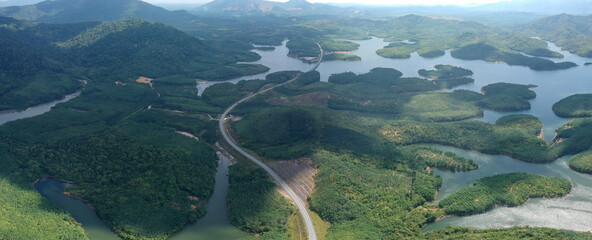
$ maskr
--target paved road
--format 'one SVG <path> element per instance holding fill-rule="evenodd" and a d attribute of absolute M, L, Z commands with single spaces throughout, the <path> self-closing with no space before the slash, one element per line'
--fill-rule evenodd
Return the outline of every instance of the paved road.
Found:
<path fill-rule="evenodd" d="M 225 118 L 236 106 L 258 95 L 262 94 L 282 85 L 287 84 L 297 79 L 299 76 L 296 77 L 286 82 L 264 90 L 258 92 L 242 99 L 230 106 L 221 116 L 219 120 L 219 128 L 226 142 L 233 148 L 241 154 L 258 165 L 265 170 L 290 197 L 296 205 L 304 221 L 307 230 L 308 240 L 317 240 L 316 230 L 313 223 L 312 218 L 307 210 L 305 203 L 301 200 L 287 183 L 282 179 L 270 168 L 258 159 L 245 151 L 234 143 L 227 130 L 225 124 Z M 321 52 L 318 62 L 309 71 L 314 71 L 322 61 L 324 53 L 321 45 L 317 43 Z"/>

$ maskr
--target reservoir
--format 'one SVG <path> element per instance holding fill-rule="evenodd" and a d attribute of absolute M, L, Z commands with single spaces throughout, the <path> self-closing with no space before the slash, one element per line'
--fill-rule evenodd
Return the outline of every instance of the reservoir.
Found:
<path fill-rule="evenodd" d="M 408 59 L 390 59 L 379 56 L 374 52 L 389 44 L 374 36 L 371 40 L 353 41 L 361 45 L 359 49 L 351 53 L 359 56 L 363 59 L 358 62 L 323 62 L 317 70 L 321 73 L 321 81 L 327 81 L 331 74 L 349 71 L 359 74 L 365 73 L 376 67 L 394 68 L 402 72 L 405 77 L 419 77 L 418 69 L 431 69 L 438 64 L 453 65 L 473 70 L 474 84 L 460 86 L 454 89 L 463 89 L 479 92 L 481 88 L 489 84 L 500 82 L 538 85 L 532 89 L 538 96 L 530 101 L 532 109 L 519 112 L 499 112 L 484 110 L 484 116 L 478 120 L 493 123 L 502 116 L 519 113 L 534 115 L 543 122 L 545 139 L 550 142 L 555 134 L 555 130 L 571 119 L 557 117 L 552 110 L 552 105 L 562 99 L 576 93 L 592 93 L 592 87 L 590 75 L 592 68 L 583 64 L 592 60 L 563 51 L 552 43 L 548 43 L 551 50 L 559 52 L 564 55 L 565 59 L 550 59 L 557 62 L 572 61 L 579 66 L 565 70 L 551 71 L 535 71 L 523 66 L 510 66 L 504 63 L 490 63 L 479 60 L 469 61 L 452 58 L 448 50 L 444 56 L 435 58 L 424 58 L 415 53 Z M 566 165 L 571 156 L 566 156 L 548 164 L 534 164 L 516 160 L 506 156 L 492 155 L 445 146 L 435 146 L 439 149 L 452 152 L 475 161 L 481 167 L 477 170 L 457 173 L 434 171 L 443 178 L 443 184 L 439 191 L 438 200 L 443 198 L 461 188 L 470 185 L 476 180 L 483 177 L 512 172 L 524 172 L 569 179 L 574 185 L 572 193 L 565 197 L 557 199 L 534 199 L 523 205 L 514 208 L 500 207 L 485 213 L 471 216 L 447 218 L 425 227 L 424 231 L 436 230 L 449 226 L 459 226 L 479 228 L 495 228 L 527 225 L 581 231 L 592 231 L 592 176 L 573 171 Z"/>
<path fill-rule="evenodd" d="M 584 62 L 592 62 L 592 59 L 582 58 L 561 50 L 553 44 L 549 45 L 552 50 L 562 53 L 566 58 L 553 61 L 574 61 L 578 66 L 567 70 L 549 71 L 534 71 L 524 66 L 510 66 L 504 63 L 490 63 L 479 60 L 469 61 L 452 58 L 448 50 L 444 56 L 435 58 L 424 58 L 415 53 L 408 59 L 389 59 L 378 56 L 375 52 L 389 44 L 377 37 L 368 40 L 353 41 L 361 45 L 359 49 L 350 53 L 360 56 L 363 60 L 355 62 L 334 61 L 321 63 L 317 70 L 321 75 L 321 81 L 327 81 L 331 74 L 350 71 L 359 74 L 365 73 L 376 67 L 394 68 L 402 72 L 405 77 L 419 77 L 417 71 L 421 69 L 431 69 L 438 64 L 454 65 L 472 70 L 475 83 L 454 88 L 479 92 L 482 87 L 493 83 L 502 82 L 538 85 L 532 89 L 538 96 L 530 102 L 532 107 L 528 111 L 503 113 L 486 110 L 484 116 L 480 120 L 492 123 L 502 116 L 510 114 L 521 113 L 534 115 L 543 122 L 545 139 L 549 142 L 554 136 L 554 131 L 570 119 L 556 117 L 550 107 L 556 102 L 575 93 L 592 93 L 591 74 L 592 66 L 584 66 Z M 462 226 L 482 228 L 519 226 L 530 225 L 592 232 L 592 177 L 572 171 L 567 166 L 569 155 L 548 164 L 535 164 L 519 161 L 505 156 L 491 155 L 444 146 L 434 146 L 440 149 L 453 152 L 461 156 L 472 159 L 481 166 L 478 170 L 467 172 L 455 173 L 436 171 L 443 179 L 438 200 L 461 188 L 472 184 L 474 180 L 487 176 L 512 172 L 526 172 L 550 176 L 560 176 L 572 181 L 574 188 L 569 196 L 558 199 L 535 199 L 522 206 L 512 208 L 500 207 L 488 212 L 472 216 L 448 218 L 427 226 L 426 231 L 442 228 L 448 226 Z M 228 190 L 228 159 L 220 155 L 214 192 L 208 204 L 207 213 L 204 217 L 170 238 L 172 239 L 234 239 L 249 236 L 228 223 L 225 197 Z M 97 218 L 93 210 L 79 200 L 63 195 L 63 183 L 52 180 L 47 180 L 36 185 L 36 189 L 43 195 L 71 213 L 83 226 L 91 239 L 107 239 L 114 236 L 107 227 L 93 220 L 90 224 L 85 224 L 83 218 Z M 254 63 L 262 64 L 272 69 L 266 73 L 223 81 L 235 83 L 241 80 L 256 79 L 264 79 L 267 74 L 278 71 L 291 70 L 307 71 L 312 65 L 287 56 L 286 40 L 272 51 L 252 50 L 263 57 Z M 38 115 L 47 111 L 60 100 L 43 107 L 38 106 L 30 108 L 30 112 L 0 114 L 0 124 L 17 119 Z M 196 85 L 200 93 L 207 87 L 220 82 L 200 82 Z M 70 208 L 70 201 L 78 202 L 80 207 Z M 106 234 L 96 237 L 90 232 L 97 230 L 97 234 Z"/>
<path fill-rule="evenodd" d="M 474 84 L 460 86 L 454 89 L 464 89 L 479 92 L 482 87 L 493 83 L 502 82 L 522 84 L 533 84 L 539 87 L 531 89 L 537 93 L 536 99 L 530 100 L 531 106 L 530 110 L 519 112 L 510 112 L 500 113 L 486 110 L 482 120 L 493 124 L 499 117 L 510 114 L 522 113 L 536 116 L 543 122 L 545 139 L 549 142 L 554 136 L 554 131 L 570 119 L 557 117 L 552 111 L 552 105 L 562 99 L 571 95 L 579 93 L 592 93 L 592 87 L 590 74 L 592 66 L 583 66 L 587 62 L 592 61 L 590 58 L 585 58 L 563 51 L 552 43 L 548 43 L 551 50 L 559 52 L 564 55 L 565 59 L 551 59 L 556 62 L 571 61 L 579 65 L 570 69 L 554 71 L 535 71 L 523 66 L 511 66 L 504 63 L 491 63 L 480 60 L 464 60 L 453 58 L 448 50 L 444 56 L 433 58 L 424 58 L 413 52 L 410 59 L 391 59 L 382 57 L 376 54 L 376 50 L 381 49 L 389 44 L 374 36 L 371 40 L 351 41 L 360 44 L 359 49 L 350 53 L 359 56 L 363 59 L 357 62 L 347 62 L 341 61 L 323 62 L 317 69 L 321 75 L 321 81 L 327 81 L 331 74 L 340 73 L 349 71 L 358 74 L 363 74 L 376 67 L 393 68 L 402 72 L 404 77 L 420 77 L 417 70 L 424 69 L 433 69 L 434 65 L 443 64 L 457 66 L 473 71 Z"/>

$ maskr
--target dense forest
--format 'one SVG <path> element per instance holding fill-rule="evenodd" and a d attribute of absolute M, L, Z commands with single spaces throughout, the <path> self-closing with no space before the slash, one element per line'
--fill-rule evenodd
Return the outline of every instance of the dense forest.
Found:
<path fill-rule="evenodd" d="M 471 186 L 463 188 L 441 200 L 439 204 L 447 214 L 456 215 L 464 215 L 480 213 L 491 209 L 496 206 L 502 205 L 507 206 L 516 206 L 524 203 L 531 198 L 545 198 L 560 197 L 567 194 L 571 191 L 572 185 L 568 179 L 547 177 L 523 173 L 510 173 L 483 178 L 478 180 Z"/>
<path fill-rule="evenodd" d="M 578 118 L 585 117 L 592 117 L 592 94 L 576 94 L 561 100 L 553 105 L 552 109 L 557 116 L 564 117 L 574 117 Z"/>
<path fill-rule="evenodd" d="M 480 168 L 474 161 L 423 144 L 437 143 L 488 153 L 505 154 L 527 162 L 548 163 L 564 155 L 577 154 L 568 164 L 575 170 L 591 174 L 592 137 L 588 134 L 592 124 L 588 95 L 575 95 L 559 102 L 552 108 L 558 116 L 577 117 L 558 129 L 553 142 L 541 140 L 542 122 L 534 116 L 517 114 L 502 117 L 493 124 L 475 120 L 486 109 L 510 112 L 529 109 L 535 86 L 499 82 L 485 86 L 480 93 L 466 90 L 442 91 L 475 82 L 471 69 L 441 64 L 418 71 L 419 77 L 406 77 L 395 68 L 375 68 L 365 73 L 347 72 L 331 75 L 328 82 L 320 82 L 320 73 L 291 71 L 272 73 L 264 79 L 216 84 L 197 96 L 196 81 L 217 81 L 269 71 L 268 66 L 248 63 L 261 58 L 251 49 L 268 50 L 288 39 L 289 56 L 308 61 L 318 61 L 319 43 L 326 53 L 325 61 L 358 61 L 362 58 L 350 53 L 360 46 L 348 40 L 384 38 L 389 44 L 375 53 L 388 58 L 409 58 L 414 53 L 433 60 L 448 53 L 457 59 L 503 62 L 540 71 L 561 70 L 577 66 L 574 62 L 561 62 L 562 54 L 549 50 L 545 41 L 529 37 L 531 32 L 511 32 L 472 22 L 411 15 L 386 19 L 363 19 L 320 16 L 292 16 L 196 17 L 184 11 L 168 11 L 140 1 L 60 0 L 22 7 L 0 9 L 0 14 L 18 18 L 0 17 L 0 111 L 22 110 L 81 90 L 80 97 L 58 105 L 44 115 L 7 123 L 0 127 L 0 213 L 0 239 L 86 239 L 83 228 L 68 215 L 35 192 L 32 183 L 46 176 L 76 184 L 67 191 L 92 205 L 101 219 L 124 239 L 164 239 L 203 216 L 213 188 L 217 158 L 213 146 L 219 139 L 217 116 L 235 102 L 258 91 L 297 77 L 294 81 L 245 102 L 235 109 L 228 129 L 239 144 L 267 162 L 310 158 L 316 170 L 315 189 L 307 202 L 317 226 L 320 239 L 589 239 L 591 234 L 544 228 L 519 227 L 504 229 L 449 228 L 423 234 L 423 226 L 449 214 L 467 215 L 486 211 L 497 205 L 517 206 L 534 197 L 562 197 L 573 187 L 568 180 L 527 174 L 507 174 L 484 178 L 436 203 L 437 192 L 443 181 L 432 169 L 447 171 L 470 171 Z M 304 230 L 298 227 L 299 214 L 279 192 L 270 177 L 261 169 L 239 158 L 230 170 L 228 209 L 230 223 L 253 235 L 247 239 L 293 239 Z M 573 39 L 556 39 L 557 43 L 585 57 L 588 53 L 585 38 L 579 36 Z M 314 13 L 319 5 L 302 5 Z M 282 6 L 298 6 L 303 2 L 291 1 Z"/>
<path fill-rule="evenodd" d="M 0 96 L 1 101 L 0 110 L 23 110 L 31 106 L 61 98 L 65 95 L 81 89 L 83 80 L 112 81 L 124 81 L 130 77 L 144 76 L 156 78 L 174 75 L 181 75 L 195 79 L 219 80 L 264 72 L 269 70 L 266 66 L 236 63 L 256 60 L 260 57 L 239 45 L 233 48 L 214 46 L 171 27 L 138 19 L 104 23 L 46 24 L 21 22 L 10 18 L 0 17 L 1 41 L 3 45 L 0 72 L 4 77 L 0 79 L 1 83 Z M 20 41 L 27 38 L 27 42 Z"/>
<path fill-rule="evenodd" d="M 432 92 L 434 84 L 424 85 L 427 79 L 404 79 L 395 69 L 375 69 L 366 74 L 343 73 L 333 75 L 328 83 L 303 80 L 288 84 L 239 106 L 234 113 L 242 117 L 241 121 L 230 123 L 237 141 L 269 161 L 310 157 L 319 165 L 315 191 L 310 198 L 311 209 L 319 214 L 322 219 L 331 223 L 326 239 L 347 239 L 424 238 L 466 236 L 475 238 L 490 236 L 505 236 L 510 231 L 516 233 L 525 231 L 566 236 L 576 233 L 555 230 L 522 228 L 482 231 L 463 228 L 452 231 L 448 229 L 426 234 L 421 233 L 422 226 L 448 214 L 472 214 L 486 211 L 498 204 L 520 205 L 530 198 L 564 196 L 572 189 L 569 180 L 525 174 L 502 175 L 477 181 L 474 187 L 463 189 L 437 204 L 432 203 L 442 180 L 429 169 L 434 168 L 450 171 L 470 171 L 479 167 L 470 160 L 416 144 L 425 143 L 438 143 L 487 152 L 510 154 L 522 160 L 537 162 L 549 162 L 562 155 L 580 151 L 591 146 L 589 137 L 577 134 L 590 121 L 573 122 L 558 131 L 558 137 L 565 136 L 564 141 L 548 144 L 539 138 L 542 124 L 536 117 L 528 115 L 511 115 L 501 118 L 494 124 L 462 119 L 466 110 L 477 109 L 471 116 L 478 116 L 482 99 L 498 97 L 512 107 L 536 96 L 528 86 L 500 83 L 484 87 L 484 94 L 462 90 L 444 93 Z M 438 66 L 439 70 L 423 70 L 424 74 L 438 80 L 434 75 L 466 78 L 470 71 L 448 66 Z M 490 199 L 482 206 L 462 205 L 460 201 L 451 200 L 468 193 L 475 198 Z M 446 202 L 459 204 L 466 207 L 461 210 Z M 334 99 L 342 100 L 342 105 L 335 105 Z M 375 110 L 379 103 L 385 104 L 381 110 Z M 526 191 L 511 190 L 518 188 L 530 189 Z M 416 115 L 421 108 L 423 115 Z M 362 85 L 364 81 L 374 83 Z"/>

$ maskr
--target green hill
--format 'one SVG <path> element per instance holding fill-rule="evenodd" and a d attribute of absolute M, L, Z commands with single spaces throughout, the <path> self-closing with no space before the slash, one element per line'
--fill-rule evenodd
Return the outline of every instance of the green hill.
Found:
<path fill-rule="evenodd" d="M 17 19 L 53 23 L 83 22 L 92 21 L 112 21 L 133 18 L 140 18 L 155 22 L 159 22 L 176 26 L 190 22 L 195 16 L 185 11 L 169 11 L 139 0 L 50 0 L 31 5 L 7 7 L 0 9 L 0 15 L 12 17 Z"/>
<path fill-rule="evenodd" d="M 30 106 L 57 99 L 82 87 L 79 80 L 120 81 L 139 76 L 154 78 L 179 74 L 196 79 L 219 80 L 264 72 L 269 69 L 261 65 L 235 64 L 238 62 L 258 60 L 258 55 L 233 46 L 221 46 L 217 44 L 200 40 L 172 27 L 139 19 L 102 23 L 95 22 L 63 24 L 48 24 L 23 22 L 10 18 L 0 17 L 0 24 L 0 66 L 0 110 L 25 109 Z"/>
<path fill-rule="evenodd" d="M 532 36 L 537 36 L 555 43 L 563 49 L 575 54 L 585 57 L 592 57 L 592 16 L 577 16 L 566 14 L 562 14 L 541 19 L 522 26 L 516 30 Z"/>

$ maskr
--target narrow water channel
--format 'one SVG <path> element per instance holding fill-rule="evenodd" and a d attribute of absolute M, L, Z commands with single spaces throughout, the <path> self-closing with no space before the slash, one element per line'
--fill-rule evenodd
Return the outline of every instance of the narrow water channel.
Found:
<path fill-rule="evenodd" d="M 51 110 L 51 108 L 59 103 L 66 102 L 80 95 L 81 91 L 77 91 L 77 92 L 67 95 L 62 99 L 34 106 L 24 111 L 5 113 L 0 114 L 0 126 L 8 122 L 16 120 L 21 119 L 27 118 L 43 114 Z"/>
<path fill-rule="evenodd" d="M 229 177 L 228 177 L 230 161 L 223 154 L 218 154 L 219 160 L 216 175 L 216 179 L 214 191 L 208 203 L 206 215 L 195 223 L 188 226 L 178 233 L 172 236 L 170 239 L 181 240 L 233 240 L 239 238 L 248 236 L 248 234 L 231 225 L 227 216 L 227 204 L 226 200 L 228 192 L 229 182 Z M 59 207 L 69 212 L 75 220 L 81 224 L 86 234 L 90 240 L 103 240 L 120 239 L 97 215 L 93 209 L 80 200 L 64 194 L 64 189 L 70 185 L 53 179 L 47 178 L 35 184 L 35 189 L 43 196 Z"/>
<path fill-rule="evenodd" d="M 64 194 L 64 189 L 70 185 L 47 177 L 35 185 L 35 189 L 44 197 L 60 208 L 68 211 L 77 222 L 81 224 L 87 236 L 90 240 L 116 240 L 120 239 L 116 234 L 112 232 L 108 226 L 98 217 L 95 211 L 82 201 Z"/>
<path fill-rule="evenodd" d="M 206 215 L 195 223 L 186 227 L 180 232 L 174 235 L 169 239 L 173 240 L 231 240 L 248 236 L 248 234 L 231 225 L 227 216 L 227 197 L 229 185 L 229 177 L 228 177 L 230 161 L 223 154 L 218 154 L 219 160 L 215 178 L 216 178 L 214 191 L 208 202 L 207 211 Z"/>

